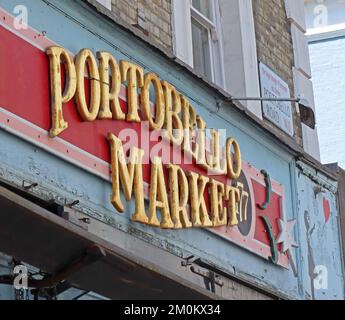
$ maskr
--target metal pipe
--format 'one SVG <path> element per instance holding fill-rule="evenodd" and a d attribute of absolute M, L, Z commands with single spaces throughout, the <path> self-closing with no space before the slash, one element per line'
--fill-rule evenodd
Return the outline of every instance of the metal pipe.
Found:
<path fill-rule="evenodd" d="M 301 101 L 300 98 L 273 98 L 255 97 L 235 97 L 233 98 L 229 98 L 230 101 L 271 101 L 280 102 L 278 101 L 287 102 L 297 102 L 297 103 Z"/>

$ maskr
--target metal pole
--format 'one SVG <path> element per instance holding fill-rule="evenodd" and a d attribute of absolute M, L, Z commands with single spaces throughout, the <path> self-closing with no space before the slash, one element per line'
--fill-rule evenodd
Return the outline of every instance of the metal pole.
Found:
<path fill-rule="evenodd" d="M 300 99 L 298 98 L 267 98 L 249 97 L 234 97 L 236 98 L 231 98 L 228 100 L 233 101 L 271 101 L 280 102 L 278 101 L 287 102 L 300 102 Z"/>

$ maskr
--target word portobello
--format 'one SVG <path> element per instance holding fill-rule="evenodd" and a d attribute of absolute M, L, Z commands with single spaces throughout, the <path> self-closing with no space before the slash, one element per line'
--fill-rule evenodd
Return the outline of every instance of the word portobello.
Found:
<path fill-rule="evenodd" d="M 228 138 L 226 144 L 225 157 L 222 157 L 220 143 L 220 131 L 211 130 L 212 156 L 206 153 L 206 124 L 202 117 L 198 115 L 185 96 L 179 93 L 176 88 L 153 73 L 145 73 L 142 67 L 127 61 L 118 61 L 108 52 L 97 52 L 97 59 L 90 49 L 82 49 L 73 60 L 64 48 L 53 46 L 46 51 L 50 62 L 51 104 L 52 126 L 50 132 L 50 137 L 56 137 L 68 128 L 68 123 L 64 120 L 63 106 L 74 98 L 77 111 L 82 120 L 91 122 L 96 120 L 111 119 L 115 121 L 140 122 L 147 122 L 150 130 L 162 130 L 164 137 L 176 147 L 181 148 L 185 155 L 191 156 L 199 167 L 215 174 L 222 175 L 233 181 L 240 177 L 242 170 L 240 146 L 234 138 Z M 155 156 L 151 164 L 150 177 L 149 213 L 145 213 L 142 162 L 144 151 L 135 147 L 130 148 L 129 163 L 126 159 L 121 140 L 109 132 L 108 139 L 111 149 L 113 193 L 111 200 L 117 210 L 123 213 L 124 207 L 120 197 L 120 184 L 123 190 L 126 200 L 130 201 L 134 188 L 135 204 L 135 212 L 131 218 L 135 221 L 164 228 L 213 227 L 238 224 L 237 216 L 241 199 L 241 190 L 237 187 L 225 184 L 193 172 L 184 172 L 180 166 L 170 164 L 167 166 L 169 181 L 169 192 L 167 192 L 161 159 Z M 119 97 L 122 84 L 127 84 L 127 111 L 121 108 Z M 87 70 L 90 84 L 89 104 L 87 102 L 85 84 L 85 70 Z M 204 194 L 208 191 L 210 202 L 210 215 L 208 211 Z M 152 86 L 156 103 L 153 108 L 151 101 Z M 198 141 L 192 140 L 198 130 Z M 157 209 L 161 210 L 161 220 L 157 215 Z M 64 89 L 61 75 L 65 74 Z M 186 211 L 188 203 L 190 210 Z"/>

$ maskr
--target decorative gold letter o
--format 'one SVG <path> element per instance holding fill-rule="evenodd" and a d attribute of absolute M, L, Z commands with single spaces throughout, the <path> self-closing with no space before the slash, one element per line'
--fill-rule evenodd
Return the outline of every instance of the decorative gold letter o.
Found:
<path fill-rule="evenodd" d="M 227 140 L 226 151 L 227 163 L 228 171 L 228 175 L 229 179 L 237 179 L 240 177 L 242 169 L 242 164 L 240 148 L 238 143 L 234 138 L 230 138 Z M 234 157 L 236 164 L 236 170 L 234 170 L 232 152 L 231 154 L 232 145 L 234 148 Z"/>
<path fill-rule="evenodd" d="M 151 130 L 159 130 L 163 128 L 165 118 L 165 114 L 164 97 L 163 89 L 161 83 L 159 79 L 156 75 L 152 73 L 147 73 L 144 78 L 144 85 L 142 89 L 141 96 L 141 102 L 143 113 L 143 119 L 149 122 Z M 156 105 L 155 120 L 153 120 L 150 103 L 150 87 L 151 83 L 153 84 L 155 93 L 156 101 Z"/>
<path fill-rule="evenodd" d="M 77 108 L 80 115 L 84 121 L 95 121 L 99 113 L 101 97 L 100 92 L 101 90 L 100 85 L 100 81 L 99 72 L 96 59 L 91 51 L 87 49 L 82 49 L 77 56 L 75 62 L 77 74 L 77 91 L 76 96 Z M 90 94 L 90 107 L 87 106 L 86 98 L 85 93 L 85 69 L 86 63 L 88 67 L 91 87 Z"/>

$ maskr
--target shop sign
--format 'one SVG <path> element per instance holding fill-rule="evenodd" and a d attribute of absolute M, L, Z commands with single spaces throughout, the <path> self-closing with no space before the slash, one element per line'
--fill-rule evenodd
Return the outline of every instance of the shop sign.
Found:
<path fill-rule="evenodd" d="M 235 137 L 228 137 L 225 130 L 209 130 L 205 121 L 188 99 L 171 84 L 152 72 L 145 72 L 141 66 L 130 61 L 117 61 L 113 53 L 102 51 L 95 53 L 89 49 L 82 49 L 74 55 L 33 29 L 13 32 L 11 22 L 14 18 L 0 10 L 0 37 L 5 45 L 0 48 L 0 126 L 5 129 L 59 156 L 112 183 L 112 193 L 109 197 L 117 213 L 125 212 L 125 202 L 134 199 L 135 208 L 131 215 L 132 222 L 145 224 L 150 227 L 168 229 L 203 228 L 215 234 L 283 267 L 294 266 L 291 248 L 296 245 L 291 239 L 293 223 L 286 221 L 284 207 L 285 198 L 283 186 L 269 177 L 269 168 L 258 170 L 242 159 L 240 145 Z"/>
<path fill-rule="evenodd" d="M 292 106 L 291 102 L 285 101 L 263 101 L 262 104 L 263 114 L 265 118 L 269 120 L 282 130 L 291 136 L 295 135 L 294 134 L 293 122 L 292 113 Z M 269 68 L 261 62 L 259 64 L 260 79 L 261 91 L 261 96 L 265 98 L 284 98 L 291 99 L 289 85 L 284 81 L 275 73 Z"/>

